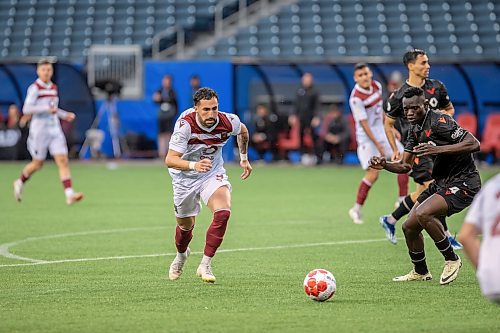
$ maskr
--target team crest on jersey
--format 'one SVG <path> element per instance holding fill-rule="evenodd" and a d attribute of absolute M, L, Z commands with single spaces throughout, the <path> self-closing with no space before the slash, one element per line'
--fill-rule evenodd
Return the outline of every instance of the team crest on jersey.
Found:
<path fill-rule="evenodd" d="M 224 140 L 228 138 L 228 133 L 224 132 L 220 134 L 221 139 Z"/>
<path fill-rule="evenodd" d="M 429 101 L 429 105 L 434 108 L 436 108 L 438 104 L 438 102 L 436 98 L 434 97 L 432 97 Z"/>

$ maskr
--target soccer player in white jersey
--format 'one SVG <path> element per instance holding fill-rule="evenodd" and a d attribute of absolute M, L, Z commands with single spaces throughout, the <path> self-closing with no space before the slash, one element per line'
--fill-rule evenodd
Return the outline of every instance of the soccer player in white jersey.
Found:
<path fill-rule="evenodd" d="M 218 97 L 216 92 L 209 88 L 200 88 L 193 97 L 194 107 L 184 111 L 176 122 L 169 146 L 169 150 L 165 161 L 172 179 L 174 198 L 174 206 L 177 225 L 175 235 L 177 254 L 169 269 L 169 279 L 174 280 L 179 278 L 190 251 L 188 247 L 191 240 L 196 217 L 200 211 L 201 206 L 200 197 L 213 213 L 213 219 L 207 231 L 203 258 L 197 270 L 197 275 L 201 277 L 203 281 L 213 283 L 216 279 L 212 271 L 211 264 L 212 259 L 222 242 L 231 212 L 231 186 L 223 166 L 222 149 L 227 142 L 230 136 L 236 136 L 240 154 L 240 164 L 243 169 L 240 179 L 246 179 L 251 175 L 252 169 L 247 157 L 249 134 L 246 127 L 236 115 L 218 111 Z"/>
<path fill-rule="evenodd" d="M 480 192 L 476 196 L 469 210 L 459 235 L 459 239 L 463 246 L 465 252 L 474 266 L 477 270 L 477 277 L 483 294 L 492 301 L 500 304 L 500 174 L 489 180 Z M 482 244 L 477 237 L 482 233 Z"/>
<path fill-rule="evenodd" d="M 359 186 L 355 204 L 349 211 L 349 216 L 355 224 L 362 224 L 362 207 L 368 195 L 369 191 L 378 178 L 379 171 L 368 167 L 368 162 L 371 157 L 375 155 L 386 157 L 392 156 L 392 149 L 388 141 L 385 133 L 383 124 L 384 114 L 382 107 L 383 100 L 381 84 L 373 79 L 373 75 L 369 67 L 366 63 L 359 63 L 354 66 L 354 79 L 356 84 L 350 95 L 349 103 L 356 125 L 357 154 L 362 167 L 366 172 Z M 400 194 L 407 192 L 408 175 L 403 175 L 398 177 L 398 184 L 400 188 Z M 398 142 L 398 147 L 402 152 L 403 146 Z M 406 182 L 403 180 L 406 176 Z"/>
<path fill-rule="evenodd" d="M 23 109 L 24 115 L 32 115 L 28 140 L 28 149 L 32 157 L 32 161 L 24 167 L 19 178 L 15 180 L 13 185 L 15 198 L 19 203 L 22 198 L 22 193 L 25 182 L 31 177 L 31 175 L 42 168 L 48 152 L 52 155 L 59 170 L 59 176 L 64 188 L 66 199 L 66 203 L 70 205 L 83 199 L 83 194 L 73 190 L 68 158 L 68 152 L 66 140 L 61 127 L 59 119 L 63 119 L 67 121 L 72 122 L 75 118 L 75 114 L 58 108 L 58 92 L 57 87 L 51 80 L 53 73 L 53 65 L 49 60 L 43 59 L 37 63 L 37 72 L 38 78 L 34 83 L 29 86 Z"/>

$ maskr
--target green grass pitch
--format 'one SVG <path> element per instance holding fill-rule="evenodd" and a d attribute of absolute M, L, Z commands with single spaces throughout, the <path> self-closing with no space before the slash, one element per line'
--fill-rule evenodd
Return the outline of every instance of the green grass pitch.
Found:
<path fill-rule="evenodd" d="M 347 216 L 363 173 L 360 168 L 348 167 L 307 168 L 287 166 L 255 166 L 253 175 L 246 182 L 239 179 L 241 169 L 235 166 L 227 167 L 233 187 L 232 214 L 226 237 L 212 265 L 218 281 L 215 285 L 205 284 L 194 275 L 203 249 L 205 234 L 211 215 L 205 206 L 199 217 L 191 247 L 195 253 L 190 257 L 180 280 L 173 282 L 167 279 L 166 274 L 175 249 L 173 241 L 174 223 L 170 177 L 161 163 L 121 164 L 113 171 L 104 164 L 72 163 L 74 188 L 85 192 L 85 201 L 71 207 L 66 206 L 55 166 L 49 163 L 28 182 L 21 205 L 13 201 L 11 185 L 23 166 L 17 163 L 1 163 L 0 169 L 0 332 L 361 332 L 500 332 L 500 308 L 491 304 L 482 297 L 471 265 L 460 250 L 464 265 L 458 279 L 449 286 L 438 285 L 444 259 L 426 238 L 428 264 L 435 279 L 429 282 L 395 283 L 390 280 L 393 276 L 407 273 L 411 268 L 399 223 L 397 246 L 389 244 L 377 218 L 392 210 L 397 193 L 396 176 L 384 172 L 370 193 L 364 211 L 365 225 L 354 225 Z M 337 293 L 329 302 L 317 303 L 306 298 L 302 285 L 306 273 L 315 268 L 326 268 L 336 276 L 338 287 Z M 464 218 L 464 212 L 449 219 L 451 232 L 458 231 Z M 483 169 L 483 181 L 500 171 L 496 169 Z M 42 261 L 34 266 L 29 260 Z M 8 258 L 9 253 L 18 257 Z"/>

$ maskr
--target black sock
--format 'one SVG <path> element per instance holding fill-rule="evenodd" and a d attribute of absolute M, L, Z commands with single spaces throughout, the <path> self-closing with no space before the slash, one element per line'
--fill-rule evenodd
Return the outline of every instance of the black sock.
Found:
<path fill-rule="evenodd" d="M 446 221 L 446 216 L 439 216 L 438 218 L 442 225 L 443 225 L 444 231 L 448 231 L 448 227 Z"/>
<path fill-rule="evenodd" d="M 418 274 L 424 275 L 428 273 L 428 269 L 426 263 L 425 257 L 425 253 L 424 251 L 420 252 L 413 252 L 409 251 L 409 253 L 412 263 L 414 264 L 415 270 Z"/>
<path fill-rule="evenodd" d="M 455 253 L 449 241 L 448 237 L 445 236 L 445 238 L 439 242 L 435 242 L 436 247 L 437 247 L 444 257 L 446 261 L 453 261 L 458 260 L 458 256 Z"/>
<path fill-rule="evenodd" d="M 414 205 L 414 203 L 412 200 L 410 194 L 403 199 L 398 207 L 391 215 L 397 220 L 401 219 L 403 216 L 407 215 Z"/>

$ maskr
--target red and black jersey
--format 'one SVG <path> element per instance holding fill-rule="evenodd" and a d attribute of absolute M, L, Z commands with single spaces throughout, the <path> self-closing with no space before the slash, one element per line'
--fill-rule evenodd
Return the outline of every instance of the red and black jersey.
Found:
<path fill-rule="evenodd" d="M 419 144 L 424 143 L 429 143 L 438 146 L 442 146 L 454 144 L 461 142 L 469 132 L 462 128 L 448 115 L 435 110 L 429 110 L 426 114 L 422 124 L 420 125 L 411 125 L 409 131 L 408 139 L 405 146 L 405 151 L 412 153 L 414 148 Z M 471 153 L 464 153 L 460 154 L 441 154 L 434 156 L 434 165 L 431 178 L 435 179 L 438 185 L 464 179 L 468 179 L 473 174 L 478 174 L 473 157 Z"/>
<path fill-rule="evenodd" d="M 411 87 L 406 81 L 400 88 L 393 92 L 385 102 L 383 108 L 386 115 L 398 121 L 398 126 L 402 135 L 403 144 L 406 140 L 409 124 L 404 115 L 402 102 L 404 93 L 407 89 Z M 450 103 L 449 97 L 445 86 L 441 81 L 432 79 L 426 79 L 422 87 L 424 95 L 429 104 L 430 108 L 435 109 L 445 109 Z"/>

